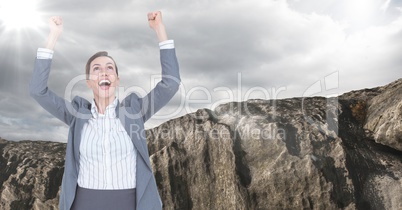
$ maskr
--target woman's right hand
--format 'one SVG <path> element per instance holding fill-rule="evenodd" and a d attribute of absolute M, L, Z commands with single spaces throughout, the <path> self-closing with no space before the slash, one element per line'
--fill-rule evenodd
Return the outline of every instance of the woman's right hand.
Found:
<path fill-rule="evenodd" d="M 55 34 L 60 35 L 62 33 L 63 29 L 63 21 L 61 17 L 59 16 L 54 16 L 50 18 L 49 21 L 50 32 Z"/>
<path fill-rule="evenodd" d="M 52 50 L 54 50 L 54 48 L 58 39 L 58 38 L 61 34 L 63 30 L 63 21 L 61 17 L 59 16 L 54 16 L 49 19 L 49 21 L 50 33 L 46 44 L 46 48 Z"/>

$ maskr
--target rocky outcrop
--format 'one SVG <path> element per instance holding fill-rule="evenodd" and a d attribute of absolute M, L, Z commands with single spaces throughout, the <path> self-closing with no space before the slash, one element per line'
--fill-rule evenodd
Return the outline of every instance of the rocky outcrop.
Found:
<path fill-rule="evenodd" d="M 402 196 L 401 101 L 402 79 L 383 87 L 349 92 L 337 98 L 327 98 L 319 97 L 276 100 L 251 100 L 239 103 L 234 102 L 220 105 L 215 110 L 201 109 L 196 112 L 169 121 L 156 128 L 146 131 L 151 161 L 165 209 L 375 209 L 402 209 Z M 0 209 L 55 209 L 63 168 L 64 144 L 44 142 L 12 142 L 0 141 L 1 197 Z"/>
<path fill-rule="evenodd" d="M 58 193 L 64 169 L 65 144 L 52 142 L 34 141 L 8 142 L 0 138 L 0 182 L 1 186 L 0 193 L 0 208 L 5 210 L 10 209 L 14 210 L 29 209 L 35 209 L 39 210 L 46 209 L 58 209 Z"/>
<path fill-rule="evenodd" d="M 219 106 L 213 111 L 204 109 L 168 122 L 147 132 L 150 154 L 162 198 L 166 209 L 352 209 L 402 209 L 402 152 L 390 144 L 377 144 L 375 136 L 376 130 L 366 126 L 382 112 L 371 112 L 378 98 L 394 98 L 387 103 L 382 104 L 384 110 L 396 110 L 400 105 L 394 93 L 402 90 L 402 80 L 399 80 L 385 87 L 350 92 L 337 98 L 297 98 L 273 101 L 255 100 L 239 103 L 230 103 Z M 387 119 L 387 123 L 396 133 L 402 130 Z M 400 123 L 402 119 L 400 115 L 392 115 L 395 124 Z M 395 138 L 388 140 L 395 142 Z"/>
<path fill-rule="evenodd" d="M 371 132 L 375 141 L 382 144 L 389 146 L 402 152 L 402 86 L 400 82 L 396 82 L 382 88 L 382 93 L 378 95 L 371 99 L 367 105 L 367 120 L 364 127 Z"/>

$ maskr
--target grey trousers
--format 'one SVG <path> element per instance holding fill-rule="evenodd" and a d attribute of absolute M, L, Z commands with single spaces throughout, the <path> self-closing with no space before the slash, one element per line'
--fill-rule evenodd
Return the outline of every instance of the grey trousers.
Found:
<path fill-rule="evenodd" d="M 136 189 L 112 190 L 97 190 L 82 188 L 78 186 L 77 187 L 76 195 L 71 210 L 136 210 Z"/>

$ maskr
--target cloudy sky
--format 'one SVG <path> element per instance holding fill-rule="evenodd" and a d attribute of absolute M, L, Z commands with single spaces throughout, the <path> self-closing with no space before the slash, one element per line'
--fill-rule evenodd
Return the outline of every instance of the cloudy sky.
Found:
<path fill-rule="evenodd" d="M 128 0 L 101 1 L 58 0 L 54 1 L 34 0 L 18 0 L 10 1 L 0 0 L 0 120 L 0 137 L 11 140 L 45 140 L 65 142 L 68 127 L 44 111 L 28 94 L 28 86 L 32 71 L 37 48 L 44 46 L 48 32 L 47 20 L 51 15 L 61 15 L 64 20 L 64 31 L 56 47 L 49 84 L 49 88 L 68 99 L 77 94 L 91 100 L 91 93 L 82 80 L 86 60 L 97 51 L 106 50 L 114 57 L 119 67 L 121 86 L 118 92 L 120 98 L 135 89 L 150 91 L 160 70 L 158 42 L 155 34 L 147 25 L 147 11 L 161 10 L 169 38 L 174 39 L 182 77 L 181 90 L 169 104 L 151 120 L 146 123 L 147 129 L 156 126 L 162 122 L 202 108 L 212 109 L 219 104 L 231 101 L 243 101 L 254 98 L 273 99 L 315 96 L 334 96 L 348 91 L 384 85 L 402 77 L 402 2 L 398 0 L 221 0 L 186 0 L 152 1 Z M 16 1 L 17 6 L 8 4 Z"/>

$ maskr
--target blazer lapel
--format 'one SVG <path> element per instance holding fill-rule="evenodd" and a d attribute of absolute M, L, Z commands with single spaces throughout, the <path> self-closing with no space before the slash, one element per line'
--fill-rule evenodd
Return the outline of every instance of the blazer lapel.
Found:
<path fill-rule="evenodd" d="M 142 140 L 141 136 L 142 134 L 135 133 L 130 130 L 132 130 L 131 126 L 136 124 L 136 120 L 132 119 L 123 113 L 127 112 L 127 111 L 126 107 L 122 104 L 120 106 L 116 106 L 116 114 L 119 118 L 125 129 L 127 133 L 130 137 L 132 141 L 133 144 L 137 150 L 141 157 L 149 168 L 150 170 L 151 166 L 149 161 L 146 161 L 147 159 L 149 160 L 149 157 L 148 157 L 146 152 L 145 152 L 147 148 L 144 148 L 140 141 Z M 136 135 L 140 136 L 138 138 L 132 135 Z"/>
<path fill-rule="evenodd" d="M 89 103 L 82 106 L 81 106 L 76 114 L 77 114 L 75 126 L 74 132 L 75 130 L 74 137 L 74 154 L 75 158 L 79 164 L 79 155 L 81 139 L 82 130 L 84 126 L 92 116 L 91 109 L 91 104 Z"/>

